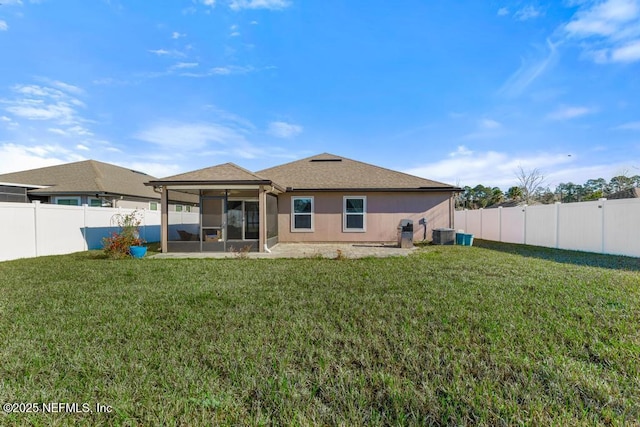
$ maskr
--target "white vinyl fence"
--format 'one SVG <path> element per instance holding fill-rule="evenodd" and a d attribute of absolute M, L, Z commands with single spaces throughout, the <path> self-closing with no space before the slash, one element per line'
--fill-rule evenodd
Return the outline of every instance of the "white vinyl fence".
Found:
<path fill-rule="evenodd" d="M 131 213 L 133 209 L 56 205 L 35 203 L 0 203 L 0 261 L 40 256 L 65 254 L 92 249 L 102 248 L 102 238 L 108 236 L 110 232 L 117 231 L 114 215 Z M 149 242 L 160 241 L 160 211 L 139 210 L 141 221 L 140 233 L 142 238 Z M 172 219 L 174 223 L 199 224 L 199 217 L 197 213 L 182 212 L 173 214 Z"/>
<path fill-rule="evenodd" d="M 640 199 L 627 199 L 611 200 L 601 199 L 596 201 L 562 204 L 528 206 L 507 208 L 487 209 L 456 211 L 454 215 L 454 227 L 481 239 L 573 250 L 640 257 Z"/>

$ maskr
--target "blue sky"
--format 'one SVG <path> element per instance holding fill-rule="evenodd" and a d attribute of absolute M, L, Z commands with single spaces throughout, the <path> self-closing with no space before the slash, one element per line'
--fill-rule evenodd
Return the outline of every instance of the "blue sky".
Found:
<path fill-rule="evenodd" d="M 0 173 L 91 158 L 132 168 L 160 177 L 231 161 L 254 171 L 325 151 L 460 186 L 481 184 L 506 188 L 515 184 L 516 168 L 538 168 L 551 186 L 563 182 L 640 173 L 640 0 L 492 1 L 435 1 L 191 0 L 154 2 L 145 0 L 0 0 Z"/>

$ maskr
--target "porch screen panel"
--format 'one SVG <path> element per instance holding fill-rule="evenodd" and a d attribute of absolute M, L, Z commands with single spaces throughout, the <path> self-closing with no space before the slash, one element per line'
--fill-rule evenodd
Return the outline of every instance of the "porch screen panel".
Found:
<path fill-rule="evenodd" d="M 266 202 L 266 222 L 267 238 L 270 239 L 278 236 L 278 201 L 276 196 L 267 193 Z"/>

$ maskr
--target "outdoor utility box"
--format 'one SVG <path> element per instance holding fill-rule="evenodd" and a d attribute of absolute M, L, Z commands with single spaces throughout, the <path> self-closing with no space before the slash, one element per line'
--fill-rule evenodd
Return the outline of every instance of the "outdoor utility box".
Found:
<path fill-rule="evenodd" d="M 410 219 L 402 219 L 399 224 L 398 229 L 398 246 L 401 248 L 413 248 L 413 221 Z"/>
<path fill-rule="evenodd" d="M 455 235 L 456 233 L 454 229 L 450 228 L 439 228 L 433 230 L 433 236 L 432 243 L 436 245 L 453 245 L 455 242 Z"/>

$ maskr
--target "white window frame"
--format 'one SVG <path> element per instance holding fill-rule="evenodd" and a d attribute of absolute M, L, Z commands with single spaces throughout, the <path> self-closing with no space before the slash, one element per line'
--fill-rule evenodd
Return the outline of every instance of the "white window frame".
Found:
<path fill-rule="evenodd" d="M 91 198 L 88 198 L 88 204 L 87 202 L 88 207 L 102 207 L 102 199 L 97 198 L 93 197 L 89 197 Z M 92 200 L 97 200 L 99 203 L 100 204 L 96 206 L 92 206 L 91 204 Z"/>
<path fill-rule="evenodd" d="M 58 201 L 61 200 L 77 200 L 78 204 L 76 205 L 61 205 L 64 206 L 82 206 L 81 201 L 81 197 L 77 196 L 59 196 L 54 198 L 54 204 L 58 205 L 59 204 Z"/>
<path fill-rule="evenodd" d="M 291 232 L 314 232 L 315 222 L 315 215 L 314 213 L 315 209 L 315 205 L 314 196 L 293 196 L 291 199 Z M 299 200 L 300 199 L 310 199 L 311 203 L 311 210 L 310 214 L 308 213 L 300 213 L 296 214 L 294 211 L 295 200 Z M 295 228 L 295 215 L 310 215 L 311 221 L 311 229 L 303 228 Z"/>
<path fill-rule="evenodd" d="M 347 233 L 350 232 L 366 232 L 367 201 L 367 196 L 357 195 L 344 195 L 343 198 L 343 232 Z M 347 199 L 363 199 L 363 213 L 347 213 Z M 363 228 L 347 228 L 347 215 L 361 215 L 363 219 Z"/>
<path fill-rule="evenodd" d="M 151 202 L 150 200 L 149 205 L 149 210 L 152 211 L 156 211 L 160 210 L 160 203 L 158 202 Z M 155 209 L 152 207 L 155 203 Z"/>
<path fill-rule="evenodd" d="M 174 207 L 174 211 L 177 212 L 183 212 L 184 210 L 184 206 L 182 205 L 175 205 Z"/>

